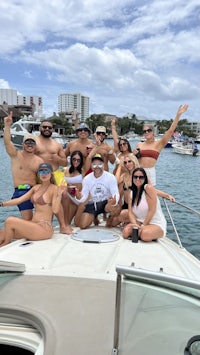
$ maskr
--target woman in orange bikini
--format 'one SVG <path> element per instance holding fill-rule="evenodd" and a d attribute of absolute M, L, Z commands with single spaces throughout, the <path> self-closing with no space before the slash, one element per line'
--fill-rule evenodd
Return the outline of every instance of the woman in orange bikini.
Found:
<path fill-rule="evenodd" d="M 53 172 L 52 166 L 48 163 L 41 163 L 38 169 L 38 176 L 42 184 L 38 184 L 33 187 L 24 195 L 18 198 L 3 202 L 0 202 L 0 207 L 12 206 L 17 205 L 27 200 L 31 200 L 35 207 L 35 211 L 33 217 L 31 221 L 27 221 L 23 219 L 15 217 L 8 217 L 5 221 L 4 226 L 4 230 L 0 234 L 0 246 L 3 246 L 9 243 L 13 239 L 18 239 L 25 238 L 29 240 L 42 240 L 51 238 L 53 234 L 53 230 L 52 221 L 53 214 L 57 214 L 61 206 L 61 202 L 62 194 L 66 187 L 62 185 L 58 187 L 54 184 L 52 172 Z"/>
<path fill-rule="evenodd" d="M 189 105 L 185 104 L 180 106 L 177 112 L 176 116 L 169 129 L 165 133 L 161 139 L 155 141 L 153 126 L 145 124 L 143 128 L 143 133 L 145 138 L 145 142 L 139 142 L 136 147 L 137 151 L 136 151 L 140 166 L 144 168 L 147 174 L 149 181 L 152 185 L 156 186 L 156 178 L 155 165 L 160 153 L 167 143 L 177 126 L 179 120 L 182 114 L 187 111 Z M 138 149 L 139 151 L 140 157 L 138 157 Z"/>

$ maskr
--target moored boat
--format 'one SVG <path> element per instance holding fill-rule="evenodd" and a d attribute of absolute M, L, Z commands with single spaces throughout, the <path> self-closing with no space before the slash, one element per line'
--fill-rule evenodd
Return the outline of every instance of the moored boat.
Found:
<path fill-rule="evenodd" d="M 194 141 L 196 144 L 200 144 L 200 135 L 198 135 L 195 139 Z"/>
<path fill-rule="evenodd" d="M 27 117 L 25 116 L 12 124 L 10 129 L 11 135 L 11 139 L 15 146 L 19 148 L 21 148 L 23 140 L 24 135 L 28 133 L 30 133 L 35 135 L 39 135 L 40 134 L 39 127 L 41 123 L 41 122 L 40 118 L 35 118 L 31 116 Z M 65 137 L 61 135 L 56 132 L 53 132 L 51 137 L 63 146 L 67 145 L 66 144 L 66 137 Z"/>
<path fill-rule="evenodd" d="M 200 156 L 200 152 L 196 144 L 188 143 L 187 144 L 183 142 L 179 142 L 171 145 L 175 153 L 186 155 L 196 156 Z"/>
<path fill-rule="evenodd" d="M 99 226 L 93 226 L 84 231 L 74 227 L 73 236 L 61 235 L 56 227 L 53 237 L 48 240 L 32 242 L 22 239 L 0 248 L 0 269 L 1 273 L 0 286 L 0 346 L 11 346 L 26 349 L 24 354 L 73 355 L 125 355 L 183 354 L 189 342 L 194 343 L 191 339 L 199 334 L 200 278 L 200 261 L 193 256 L 182 247 L 181 242 L 175 243 L 167 237 L 159 239 L 155 242 L 146 243 L 141 241 L 134 243 L 121 237 L 121 228 L 105 228 L 102 221 Z"/>

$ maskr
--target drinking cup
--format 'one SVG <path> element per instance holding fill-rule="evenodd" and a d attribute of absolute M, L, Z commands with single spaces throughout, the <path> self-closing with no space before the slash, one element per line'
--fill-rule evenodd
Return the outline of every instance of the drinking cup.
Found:
<path fill-rule="evenodd" d="M 76 186 L 74 186 L 70 185 L 69 188 L 70 194 L 71 196 L 75 196 L 76 192 Z"/>

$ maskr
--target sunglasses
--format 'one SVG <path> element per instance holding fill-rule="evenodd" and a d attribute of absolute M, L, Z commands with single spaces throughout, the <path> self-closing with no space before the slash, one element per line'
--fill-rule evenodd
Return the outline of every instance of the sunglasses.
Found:
<path fill-rule="evenodd" d="M 124 143 L 120 143 L 119 145 L 120 147 L 123 146 L 127 145 L 127 143 L 125 141 Z"/>
<path fill-rule="evenodd" d="M 80 160 L 82 159 L 78 158 L 73 157 L 72 160 L 74 162 L 79 162 L 80 163 L 82 161 Z"/>
<path fill-rule="evenodd" d="M 46 129 L 51 130 L 54 128 L 52 126 L 45 125 L 41 126 L 42 129 Z"/>
<path fill-rule="evenodd" d="M 133 175 L 133 179 L 137 179 L 142 180 L 146 178 L 143 176 Z"/>
<path fill-rule="evenodd" d="M 89 132 L 90 131 L 86 128 L 82 128 L 84 129 L 78 129 L 77 132 L 83 132 L 81 131 L 85 132 Z"/>
<path fill-rule="evenodd" d="M 129 160 L 128 161 L 124 161 L 124 165 L 126 165 L 130 163 L 133 163 L 133 161 Z"/>
<path fill-rule="evenodd" d="M 97 135 L 106 135 L 105 132 L 96 132 Z"/>
<path fill-rule="evenodd" d="M 36 142 L 32 140 L 27 140 L 23 143 L 26 145 L 32 145 L 32 146 L 36 145 Z"/>
<path fill-rule="evenodd" d="M 92 164 L 92 168 L 98 168 L 96 167 L 102 168 L 103 167 L 103 163 L 94 163 L 96 164 Z"/>
<path fill-rule="evenodd" d="M 50 170 L 46 169 L 42 170 L 40 170 L 38 171 L 38 175 L 47 175 L 51 173 Z"/>
<path fill-rule="evenodd" d="M 152 129 L 148 128 L 150 129 L 143 130 L 143 134 L 149 133 L 152 132 Z"/>

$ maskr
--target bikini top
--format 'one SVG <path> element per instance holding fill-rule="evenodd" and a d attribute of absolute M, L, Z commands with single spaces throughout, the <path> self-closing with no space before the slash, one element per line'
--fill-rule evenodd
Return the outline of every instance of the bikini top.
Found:
<path fill-rule="evenodd" d="M 160 153 L 158 151 L 152 150 L 140 150 L 140 156 L 143 157 L 148 157 L 152 158 L 156 160 L 158 159 Z"/>
<path fill-rule="evenodd" d="M 70 177 L 72 176 L 65 176 L 65 179 L 68 184 L 75 184 L 82 183 L 83 178 L 81 174 L 78 175 Z"/>
<path fill-rule="evenodd" d="M 129 190 L 129 186 L 128 188 L 127 186 L 124 182 L 123 187 L 124 192 L 125 191 Z"/>
<path fill-rule="evenodd" d="M 51 206 L 53 204 L 51 203 L 46 203 L 44 200 L 43 196 L 44 194 L 47 190 L 49 186 L 49 184 L 47 187 L 37 199 L 34 198 L 34 195 L 31 199 L 32 203 L 35 204 L 43 205 L 47 205 Z"/>

